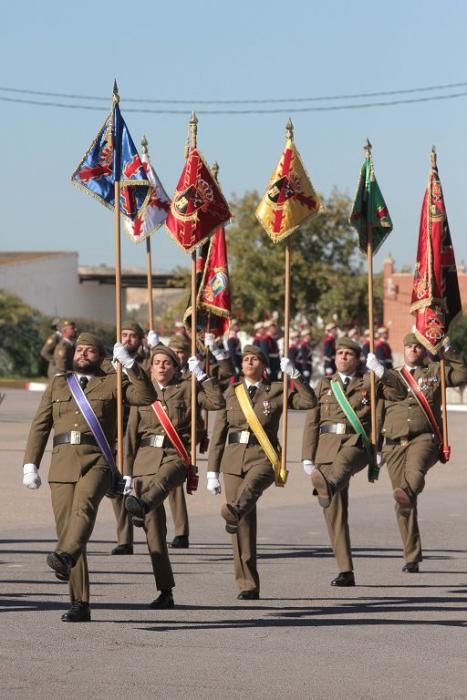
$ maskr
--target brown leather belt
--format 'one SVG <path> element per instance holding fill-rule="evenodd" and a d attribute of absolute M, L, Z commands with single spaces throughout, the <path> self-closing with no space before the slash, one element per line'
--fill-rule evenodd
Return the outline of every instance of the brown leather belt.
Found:
<path fill-rule="evenodd" d="M 171 446 L 170 442 L 166 435 L 162 434 L 152 435 L 146 438 L 141 439 L 139 442 L 139 447 L 147 447 L 162 448 Z"/>
<path fill-rule="evenodd" d="M 417 435 L 412 435 L 410 439 L 408 438 L 396 438 L 394 439 L 387 437 L 384 438 L 384 445 L 393 446 L 407 446 L 409 443 L 411 438 L 415 438 L 419 435 L 425 434 L 430 436 L 434 442 L 436 437 L 430 433 L 420 433 Z"/>
<path fill-rule="evenodd" d="M 66 444 L 78 445 L 83 444 L 97 446 L 97 443 L 95 439 L 92 435 L 84 433 L 77 431 L 70 431 L 70 432 L 57 435 L 54 436 L 53 441 L 53 445 L 54 447 L 59 445 Z"/>

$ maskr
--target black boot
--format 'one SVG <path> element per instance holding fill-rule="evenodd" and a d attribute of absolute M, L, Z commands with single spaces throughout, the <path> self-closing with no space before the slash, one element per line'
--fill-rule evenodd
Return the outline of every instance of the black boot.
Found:
<path fill-rule="evenodd" d="M 85 602 L 77 601 L 73 601 L 68 611 L 67 611 L 62 615 L 61 620 L 67 622 L 87 622 L 91 621 L 91 617 L 89 603 Z"/>
<path fill-rule="evenodd" d="M 172 589 L 165 589 L 161 591 L 159 596 L 149 604 L 149 607 L 153 609 L 170 609 L 174 608 L 174 601 L 172 593 Z"/>

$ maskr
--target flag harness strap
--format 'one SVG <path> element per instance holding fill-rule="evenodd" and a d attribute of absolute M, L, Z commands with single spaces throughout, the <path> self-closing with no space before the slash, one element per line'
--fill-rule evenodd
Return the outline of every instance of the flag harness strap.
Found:
<path fill-rule="evenodd" d="M 266 455 L 267 459 L 271 462 L 274 471 L 275 481 L 275 485 L 281 487 L 285 485 L 287 477 L 287 473 L 281 470 L 281 461 L 279 456 L 272 444 L 267 434 L 254 411 L 245 387 L 243 383 L 235 387 L 235 393 L 241 409 L 248 424 Z"/>
<path fill-rule="evenodd" d="M 365 430 L 360 420 L 355 411 L 352 407 L 339 382 L 334 378 L 331 382 L 331 387 L 333 394 L 344 413 L 351 426 L 361 438 L 364 446 L 368 454 L 370 465 L 374 465 L 374 452 Z"/>
<path fill-rule="evenodd" d="M 180 436 L 167 413 L 159 400 L 155 400 L 151 406 L 172 445 L 186 466 L 188 471 L 192 470 L 191 459 Z M 187 493 L 191 495 L 196 489 L 187 481 Z"/>
<path fill-rule="evenodd" d="M 439 426 L 427 399 L 417 382 L 410 372 L 404 367 L 403 367 L 398 370 L 411 390 L 418 404 L 430 425 L 439 445 L 442 445 L 443 441 Z"/>

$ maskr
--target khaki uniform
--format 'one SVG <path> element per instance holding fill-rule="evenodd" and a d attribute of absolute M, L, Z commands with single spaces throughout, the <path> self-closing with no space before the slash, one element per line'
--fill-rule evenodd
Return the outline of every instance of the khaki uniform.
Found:
<path fill-rule="evenodd" d="M 76 562 L 70 573 L 70 595 L 72 601 L 89 602 L 89 582 L 86 558 L 86 545 L 92 533 L 100 501 L 111 486 L 111 471 L 98 447 L 90 444 L 62 444 L 54 447 L 48 476 L 58 537 L 57 550 L 70 554 Z M 27 443 L 24 462 L 39 466 L 51 429 L 56 435 L 77 431 L 91 437 L 90 430 L 72 396 L 66 380 L 66 373 L 54 377 L 48 385 L 32 423 Z M 101 372 L 89 381 L 85 393 L 111 446 L 116 442 L 116 404 L 117 384 L 116 373 L 108 374 Z M 136 405 L 150 404 L 155 398 L 155 392 L 145 373 L 136 367 L 128 370 L 128 377 L 123 376 L 123 397 L 126 402 Z"/>
<path fill-rule="evenodd" d="M 168 553 L 166 538 L 167 533 L 165 512 L 163 502 L 172 490 L 182 485 L 186 478 L 186 466 L 166 436 L 162 447 L 140 446 L 142 440 L 158 436 L 161 440 L 166 435 L 151 405 L 131 410 L 127 428 L 125 470 L 134 478 L 133 485 L 136 496 L 152 507 L 145 517 L 145 532 L 157 589 L 162 590 L 174 588 L 174 581 Z M 156 383 L 155 388 L 157 395 L 188 451 L 190 450 L 191 414 L 191 376 L 189 380 L 173 380 L 163 391 Z M 218 410 L 224 406 L 224 400 L 216 379 L 209 378 L 201 383 L 197 383 L 197 403 L 199 407 L 208 410 Z"/>
<path fill-rule="evenodd" d="M 330 504 L 323 512 L 331 543 L 340 572 L 352 571 L 353 567 L 348 519 L 348 493 L 350 478 L 368 464 L 368 455 L 359 436 L 351 428 L 331 389 L 331 379 L 336 378 L 343 385 L 337 372 L 334 377 L 322 378 L 315 389 L 318 405 L 307 414 L 303 438 L 302 459 L 308 459 L 314 462 L 335 491 Z M 359 418 L 368 435 L 371 431 L 370 374 L 357 371 L 346 388 L 347 399 Z M 377 422 L 381 425 L 383 406 L 383 396 L 396 400 L 404 396 L 404 388 L 396 372 L 386 371 L 382 380 L 377 381 Z M 321 432 L 325 425 L 342 424 L 343 433 Z"/>
<path fill-rule="evenodd" d="M 53 353 L 52 364 L 49 364 L 49 370 L 48 374 L 49 378 L 55 376 L 55 374 L 71 371 L 73 367 L 73 360 L 75 348 L 75 343 L 63 337 L 57 344 Z"/>
<path fill-rule="evenodd" d="M 385 400 L 385 415 L 382 433 L 387 440 L 383 448 L 383 455 L 387 465 L 393 488 L 404 488 L 414 497 L 414 508 L 406 509 L 395 503 L 396 518 L 400 531 L 404 549 L 404 557 L 407 562 L 418 562 L 422 560 L 422 548 L 417 516 L 417 497 L 424 489 L 426 472 L 438 462 L 440 449 L 435 439 L 430 425 L 412 392 L 408 388 L 405 400 L 395 402 L 389 400 Z M 440 427 L 441 425 L 441 397 L 440 366 L 439 362 L 430 362 L 425 366 L 416 368 L 413 375 L 428 401 Z M 467 382 L 467 366 L 465 358 L 450 350 L 445 352 L 446 364 L 446 386 L 457 386 Z M 389 444 L 392 440 L 397 444 Z"/>
<path fill-rule="evenodd" d="M 235 576 L 240 591 L 260 590 L 260 583 L 257 568 L 256 541 L 257 536 L 256 503 L 263 491 L 274 482 L 274 471 L 262 448 L 257 444 L 228 443 L 228 434 L 249 430 L 248 424 L 235 394 L 236 383 L 225 391 L 226 408 L 217 414 L 210 445 L 208 457 L 208 471 L 223 472 L 226 499 L 237 511 L 240 517 L 238 532 L 232 536 Z M 274 447 L 278 450 L 278 435 L 279 423 L 283 409 L 283 386 L 280 381 L 271 384 L 261 383 L 252 401 L 253 408 Z M 316 399 L 313 390 L 300 378 L 294 381 L 295 389 L 289 392 L 288 406 L 295 409 L 309 409 L 315 405 Z"/>
<path fill-rule="evenodd" d="M 55 375 L 56 371 L 53 361 L 54 352 L 57 345 L 62 337 L 58 331 L 54 331 L 47 339 L 40 352 L 41 357 L 48 362 L 48 377 L 51 378 Z"/>

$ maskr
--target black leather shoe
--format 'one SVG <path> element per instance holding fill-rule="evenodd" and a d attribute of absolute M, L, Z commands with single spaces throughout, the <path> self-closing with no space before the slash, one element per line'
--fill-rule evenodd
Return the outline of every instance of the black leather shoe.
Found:
<path fill-rule="evenodd" d="M 226 522 L 225 529 L 229 534 L 236 534 L 238 530 L 238 526 L 240 518 L 236 510 L 232 505 L 227 503 L 222 506 L 221 511 L 221 515 Z"/>
<path fill-rule="evenodd" d="M 173 548 L 189 548 L 189 540 L 188 536 L 184 535 L 180 535 L 182 536 L 175 536 L 171 544 L 172 549 Z"/>
<path fill-rule="evenodd" d="M 133 545 L 128 544 L 124 544 L 122 545 L 118 545 L 114 548 L 111 551 L 111 555 L 133 555 Z"/>
<path fill-rule="evenodd" d="M 175 606 L 171 588 L 166 590 L 162 590 L 159 596 L 153 601 L 148 606 L 152 609 L 171 609 Z"/>
<path fill-rule="evenodd" d="M 417 562 L 408 562 L 402 567 L 402 572 L 409 573 L 419 573 L 419 563 Z"/>
<path fill-rule="evenodd" d="M 145 516 L 148 511 L 146 504 L 140 499 L 135 496 L 131 495 L 126 498 L 125 505 L 126 510 L 129 514 L 130 518 L 132 522 L 135 527 L 144 527 Z"/>
<path fill-rule="evenodd" d="M 238 594 L 237 599 L 240 600 L 258 600 L 260 596 L 259 597 L 259 592 L 255 590 L 246 590 L 248 591 L 243 591 Z"/>
<path fill-rule="evenodd" d="M 314 469 L 311 475 L 311 480 L 315 491 L 318 498 L 319 505 L 323 508 L 327 508 L 330 504 L 332 496 L 332 491 L 330 485 L 323 475 L 319 469 Z"/>
<path fill-rule="evenodd" d="M 343 572 L 339 573 L 337 577 L 331 581 L 331 586 L 346 587 L 355 586 L 355 579 L 354 574 L 351 570 L 347 572 Z"/>
<path fill-rule="evenodd" d="M 57 578 L 62 581 L 68 581 L 69 579 L 71 570 L 75 563 L 72 557 L 65 552 L 52 552 L 47 555 L 47 565 L 54 570 Z"/>
<path fill-rule="evenodd" d="M 91 621 L 91 617 L 89 603 L 78 601 L 73 601 L 68 611 L 67 611 L 62 615 L 61 620 L 67 622 L 87 622 Z"/>

